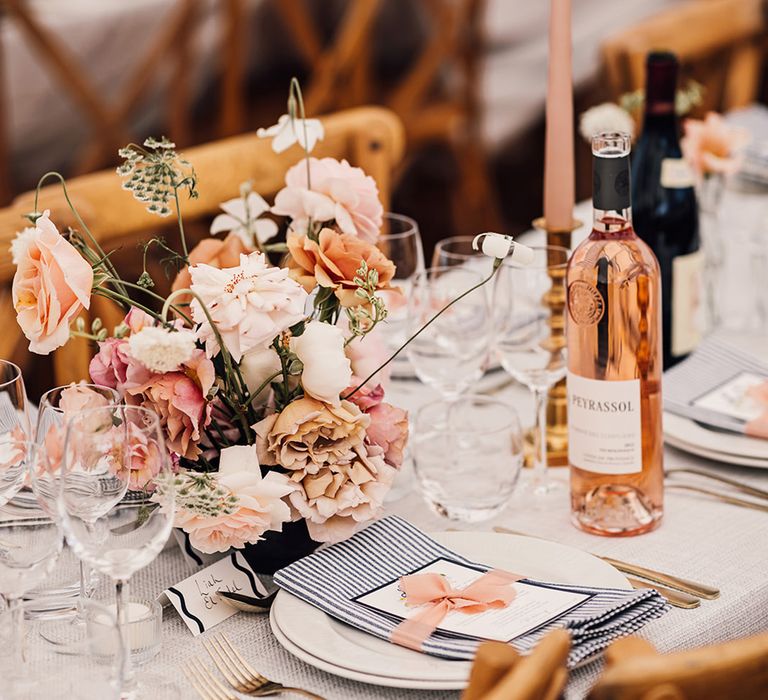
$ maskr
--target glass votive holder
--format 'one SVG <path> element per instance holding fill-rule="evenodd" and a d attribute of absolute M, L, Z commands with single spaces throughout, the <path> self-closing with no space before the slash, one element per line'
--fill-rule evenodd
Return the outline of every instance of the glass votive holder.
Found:
<path fill-rule="evenodd" d="M 157 601 L 142 599 L 132 599 L 128 604 L 126 614 L 126 637 L 130 650 L 133 667 L 141 666 L 152 660 L 160 651 L 162 639 L 162 607 Z M 114 601 L 110 606 L 111 612 L 115 613 Z"/>

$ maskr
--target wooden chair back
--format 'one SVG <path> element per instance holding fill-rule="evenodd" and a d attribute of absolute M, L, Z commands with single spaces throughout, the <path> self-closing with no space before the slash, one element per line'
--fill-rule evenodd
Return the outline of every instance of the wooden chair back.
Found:
<path fill-rule="evenodd" d="M 731 700 L 735 698 L 768 698 L 768 632 L 757 636 L 687 651 L 661 655 L 646 641 L 636 637 L 629 637 L 614 642 L 606 651 L 606 669 L 589 695 L 589 700 Z"/>
<path fill-rule="evenodd" d="M 194 165 L 198 178 L 199 199 L 181 201 L 185 223 L 204 220 L 218 212 L 220 203 L 237 196 L 241 182 L 250 181 L 254 190 L 268 199 L 282 187 L 286 170 L 304 156 L 298 145 L 280 154 L 274 153 L 269 139 L 262 139 L 251 133 L 225 139 L 185 150 L 183 155 Z M 404 130 L 400 121 L 391 111 L 376 107 L 362 107 L 323 117 L 326 137 L 315 146 L 312 156 L 342 158 L 363 169 L 376 180 L 386 210 L 389 202 L 392 172 L 402 158 L 404 151 Z M 146 211 L 143 205 L 134 200 L 131 193 L 122 189 L 120 178 L 111 169 L 73 178 L 67 182 L 70 199 L 106 252 L 137 245 L 160 227 L 161 220 Z M 24 339 L 16 323 L 10 295 L 10 285 L 15 269 L 10 258 L 9 247 L 17 231 L 25 225 L 24 215 L 34 210 L 34 192 L 19 196 L 8 208 L 0 210 L 0 329 L 0 358 L 15 358 L 26 366 L 30 359 Z M 73 339 L 54 355 L 54 380 L 59 385 L 86 377 L 92 350 L 85 340 Z M 44 187 L 40 192 L 39 209 L 51 209 L 51 217 L 61 230 L 70 225 L 76 228 L 77 224 L 65 200 L 59 184 Z M 96 305 L 90 317 L 100 316 L 107 326 L 115 317 L 115 311 L 104 307 L 101 299 L 93 298 Z"/>
<path fill-rule="evenodd" d="M 106 97 L 89 79 L 87 67 L 82 66 L 69 50 L 63 37 L 56 36 L 36 14 L 25 0 L 3 0 L 4 20 L 13 22 L 44 63 L 52 77 L 77 106 L 91 132 L 90 140 L 74 169 L 74 174 L 85 173 L 114 162 L 118 148 L 131 140 L 130 121 L 150 89 L 157 86 L 157 76 L 166 75 L 165 84 L 159 93 L 165 100 L 166 133 L 180 148 L 189 144 L 191 132 L 192 75 L 189 70 L 195 32 L 206 15 L 201 0 L 177 0 L 167 21 L 163 22 L 163 27 L 138 55 L 132 72 L 118 96 Z M 221 58 L 221 90 L 218 135 L 225 136 L 240 132 L 244 127 L 244 92 L 242 88 L 245 38 L 244 33 L 244 0 L 221 0 L 216 3 L 217 20 L 221 27 L 220 52 Z M 12 185 L 7 176 L 7 161 L 0 164 L 0 200 L 9 201 Z M 0 154 L 7 157 L 7 136 L 0 132 Z"/>
<path fill-rule="evenodd" d="M 604 42 L 601 49 L 604 72 L 613 98 L 617 99 L 621 94 L 645 88 L 645 57 L 651 50 L 670 50 L 677 54 L 684 76 L 696 80 L 706 87 L 703 109 L 724 112 L 756 101 L 760 87 L 761 73 L 764 67 L 766 43 L 766 0 L 692 0 L 625 29 Z"/>

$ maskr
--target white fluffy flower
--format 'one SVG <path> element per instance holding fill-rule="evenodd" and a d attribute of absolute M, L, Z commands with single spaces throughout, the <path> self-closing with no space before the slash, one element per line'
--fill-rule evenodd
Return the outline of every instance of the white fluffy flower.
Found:
<path fill-rule="evenodd" d="M 341 327 L 318 321 L 313 321 L 307 324 L 302 335 L 292 340 L 292 349 L 303 364 L 301 382 L 305 392 L 316 399 L 335 406 L 340 405 L 340 393 L 350 385 L 352 376 L 351 363 L 345 353 L 345 339 Z"/>
<path fill-rule="evenodd" d="M 621 107 L 611 102 L 606 102 L 591 108 L 582 113 L 580 120 L 580 133 L 586 141 L 591 142 L 592 138 L 602 132 L 623 132 L 629 134 L 631 139 L 634 135 L 635 124 L 631 116 Z"/>
<path fill-rule="evenodd" d="M 248 255 L 240 254 L 240 266 L 218 269 L 210 265 L 200 264 L 190 267 L 191 287 L 205 305 L 225 345 L 235 362 L 239 362 L 244 354 L 255 349 L 268 347 L 277 335 L 303 319 L 307 294 L 299 284 L 290 278 L 288 269 L 269 266 L 264 254 L 255 252 Z M 190 305 L 194 321 L 199 324 L 198 337 L 205 344 L 208 357 L 213 357 L 220 351 L 219 342 L 198 299 L 194 298 Z"/>
<path fill-rule="evenodd" d="M 242 196 L 221 203 L 220 207 L 225 213 L 216 216 L 211 224 L 210 233 L 214 235 L 224 232 L 231 232 L 240 237 L 248 248 L 252 249 L 254 245 L 254 237 L 260 244 L 266 242 L 275 236 L 279 230 L 276 223 L 270 219 L 260 218 L 265 212 L 269 211 L 269 205 L 258 193 L 246 191 Z"/>
<path fill-rule="evenodd" d="M 17 265 L 35 235 L 36 229 L 33 227 L 27 227 L 17 233 L 10 247 L 13 265 Z"/>
<path fill-rule="evenodd" d="M 272 148 L 277 154 L 286 150 L 294 144 L 299 143 L 307 152 L 311 152 L 318 141 L 324 139 L 324 127 L 318 119 L 309 119 L 303 120 L 299 118 L 293 120 L 287 113 L 278 118 L 278 123 L 267 128 L 258 129 L 257 136 L 263 138 L 272 137 Z"/>
<path fill-rule="evenodd" d="M 179 366 L 191 359 L 196 348 L 196 341 L 194 333 L 186 329 L 172 330 L 158 326 L 146 326 L 141 330 L 128 338 L 128 344 L 130 355 L 151 371 L 163 373 L 177 370 Z"/>

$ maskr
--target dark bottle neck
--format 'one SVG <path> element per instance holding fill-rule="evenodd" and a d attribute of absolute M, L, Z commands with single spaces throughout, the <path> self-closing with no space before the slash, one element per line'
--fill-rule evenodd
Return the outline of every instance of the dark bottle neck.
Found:
<path fill-rule="evenodd" d="M 593 158 L 593 224 L 595 230 L 604 233 L 614 233 L 627 229 L 631 231 L 631 224 L 632 218 L 631 211 L 629 154 L 621 155 L 608 156 L 595 154 Z"/>
<path fill-rule="evenodd" d="M 678 74 L 678 63 L 674 54 L 656 52 L 649 54 L 647 62 L 646 94 L 645 99 L 645 120 L 661 120 L 668 119 L 674 123 L 675 113 L 675 104 Z"/>

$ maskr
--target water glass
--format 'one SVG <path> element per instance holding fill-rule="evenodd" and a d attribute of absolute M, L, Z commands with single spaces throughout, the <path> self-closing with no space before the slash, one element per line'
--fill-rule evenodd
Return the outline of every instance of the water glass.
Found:
<path fill-rule="evenodd" d="M 492 518 L 500 513 L 509 502 L 519 476 L 523 460 L 523 438 L 517 414 L 514 408 L 502 400 L 480 395 L 468 395 L 452 403 L 438 401 L 425 405 L 416 413 L 413 439 L 414 462 L 417 481 L 424 499 L 434 512 L 449 519 L 466 522 L 476 522 Z"/>
<path fill-rule="evenodd" d="M 432 267 L 415 276 L 408 307 L 408 334 L 418 334 L 407 347 L 407 355 L 419 380 L 433 387 L 446 399 L 454 400 L 474 385 L 482 376 L 486 368 L 492 329 L 489 303 L 481 284 L 484 278 L 479 272 L 461 267 Z"/>
<path fill-rule="evenodd" d="M 5 360 L 0 360 L 0 507 L 13 499 L 23 486 L 24 478 L 23 468 L 24 460 L 18 458 L 20 444 L 30 439 L 31 434 L 27 399 L 21 371 L 18 366 Z"/>
<path fill-rule="evenodd" d="M 391 282 L 392 291 L 386 290 L 379 292 L 387 307 L 387 319 L 378 327 L 389 355 L 395 352 L 407 339 L 407 301 L 412 289 L 414 277 L 425 269 L 422 241 L 416 221 L 406 216 L 393 213 L 385 213 L 382 233 L 376 242 L 377 246 L 396 266 L 395 276 Z M 412 374 L 406 358 L 399 355 L 390 365 L 393 376 L 408 376 Z"/>
<path fill-rule="evenodd" d="M 0 613 L 0 677 L 2 681 L 0 696 L 5 700 L 92 700 L 116 700 L 120 697 L 123 648 L 114 612 L 91 600 L 84 602 L 86 636 L 84 642 L 75 647 L 63 646 L 49 641 L 59 621 L 35 618 L 33 613 L 33 602 L 20 603 L 17 610 Z M 17 640 L 16 615 L 28 618 L 21 642 Z"/>
<path fill-rule="evenodd" d="M 547 479 L 546 410 L 549 390 L 567 374 L 565 338 L 561 335 L 553 338 L 552 305 L 565 300 L 565 278 L 570 252 L 565 248 L 554 246 L 533 247 L 533 261 L 524 267 L 510 261 L 503 263 L 497 274 L 501 277 L 501 288 L 505 293 L 497 294 L 495 304 L 501 314 L 495 330 L 494 342 L 498 359 L 508 373 L 532 392 L 535 404 L 533 490 L 536 495 L 543 496 L 558 488 Z"/>

